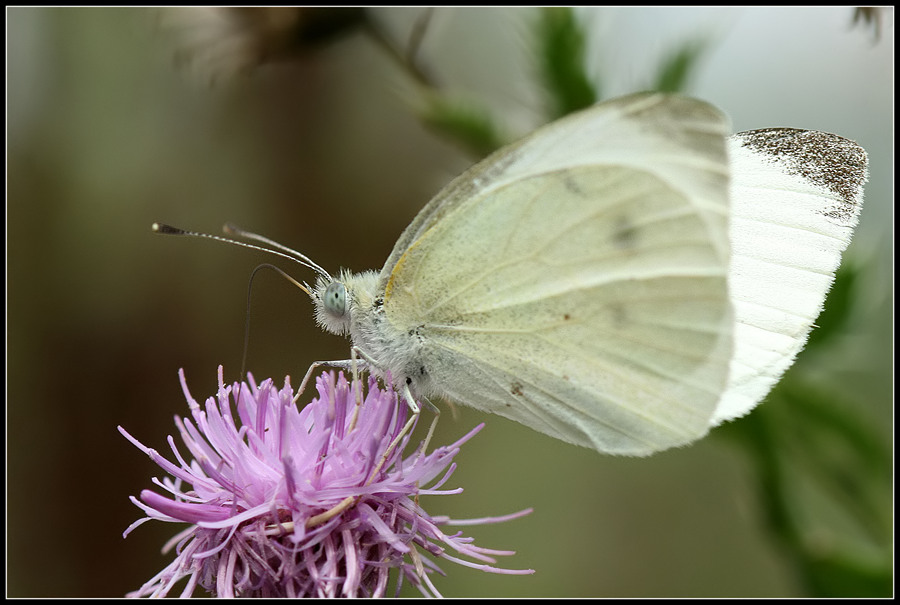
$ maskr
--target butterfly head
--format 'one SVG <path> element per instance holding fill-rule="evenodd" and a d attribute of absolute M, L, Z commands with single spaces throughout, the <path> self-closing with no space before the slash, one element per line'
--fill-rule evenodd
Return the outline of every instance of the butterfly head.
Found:
<path fill-rule="evenodd" d="M 349 331 L 350 321 L 349 299 L 346 285 L 339 279 L 335 278 L 328 280 L 319 276 L 313 298 L 315 309 L 316 322 L 326 331 L 339 335 L 344 335 Z"/>
<path fill-rule="evenodd" d="M 326 278 L 321 276 L 317 279 L 316 287 L 313 293 L 316 321 L 324 330 L 337 335 L 353 334 L 357 320 L 366 315 L 365 310 L 373 305 L 377 273 L 371 271 L 358 274 L 353 274 L 345 270 L 337 277 Z"/>

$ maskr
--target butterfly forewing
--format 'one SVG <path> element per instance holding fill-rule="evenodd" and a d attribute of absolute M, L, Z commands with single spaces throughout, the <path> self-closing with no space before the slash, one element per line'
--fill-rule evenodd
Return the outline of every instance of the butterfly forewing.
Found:
<path fill-rule="evenodd" d="M 415 235 L 390 267 L 384 299 L 385 318 L 396 331 L 415 333 L 421 344 L 420 359 L 435 391 L 456 402 L 503 415 L 554 437 L 610 453 L 643 454 L 694 440 L 705 432 L 726 382 L 732 347 L 733 320 L 728 295 L 726 123 L 719 113 L 702 103 L 678 98 L 641 96 L 622 101 L 607 110 L 593 109 L 543 130 L 461 177 L 406 231 Z"/>
<path fill-rule="evenodd" d="M 738 133 L 728 139 L 732 166 L 732 264 L 730 280 L 736 316 L 735 351 L 728 388 L 713 418 L 716 423 L 745 414 L 763 399 L 802 349 L 832 283 L 844 249 L 848 245 L 862 205 L 863 186 L 867 177 L 867 157 L 862 147 L 837 135 L 792 129 L 767 129 Z"/>
<path fill-rule="evenodd" d="M 726 257 L 729 248 L 727 228 L 718 228 L 727 222 L 728 208 L 721 195 L 721 185 L 728 172 L 722 156 L 723 138 L 729 131 L 727 119 L 711 105 L 693 99 L 661 94 L 637 94 L 615 99 L 558 120 L 503 148 L 454 179 L 421 210 L 397 241 L 381 272 L 381 287 L 385 288 L 400 257 L 433 225 L 475 196 L 489 193 L 493 188 L 525 178 L 581 166 L 629 166 L 650 171 L 680 190 L 694 192 L 693 200 L 698 213 L 708 214 L 711 224 L 710 235 Z"/>

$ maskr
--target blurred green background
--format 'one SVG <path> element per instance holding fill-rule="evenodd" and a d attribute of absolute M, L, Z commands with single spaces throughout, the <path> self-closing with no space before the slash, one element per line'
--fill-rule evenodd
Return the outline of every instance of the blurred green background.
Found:
<path fill-rule="evenodd" d="M 196 63 L 178 70 L 172 60 L 181 33 L 160 26 L 158 13 L 142 9 L 11 8 L 7 21 L 7 595 L 17 597 L 117 597 L 137 588 L 170 560 L 159 551 L 178 526 L 148 523 L 123 540 L 122 531 L 142 513 L 129 502 L 159 470 L 115 430 L 120 424 L 144 443 L 165 453 L 174 415 L 187 413 L 175 372 L 183 366 L 196 399 L 215 393 L 216 366 L 224 363 L 227 380 L 238 378 L 243 348 L 247 278 L 255 265 L 272 260 L 240 248 L 151 234 L 153 221 L 216 233 L 227 220 L 301 250 L 329 270 L 380 268 L 398 235 L 430 196 L 475 159 L 425 127 L 417 117 L 421 96 L 406 72 L 366 35 L 353 31 L 329 44 L 208 87 Z M 499 515 L 534 506 L 534 514 L 505 524 L 468 528 L 480 546 L 517 550 L 499 566 L 536 569 L 534 576 L 498 576 L 445 564 L 449 577 L 434 580 L 445 596 L 643 596 L 700 597 L 807 596 L 793 563 L 767 527 L 753 460 L 725 428 L 693 446 L 642 459 L 613 458 L 555 441 L 502 419 L 462 409 L 443 415 L 434 443 L 450 443 L 483 419 L 488 425 L 458 456 L 459 468 L 447 486 L 464 486 L 464 494 L 425 499 L 431 513 L 463 518 Z M 853 416 L 890 457 L 893 420 L 893 10 L 884 11 L 878 37 L 871 26 L 852 25 L 853 10 L 837 9 L 600 9 L 580 12 L 588 29 L 587 65 L 608 97 L 644 89 L 665 55 L 692 38 L 706 42 L 688 91 L 725 109 L 737 130 L 776 126 L 828 130 L 855 140 L 869 150 L 871 174 L 860 224 L 847 258 L 860 268 L 853 311 L 829 348 L 796 368 L 819 388 L 851 403 Z M 532 9 L 438 9 L 432 14 L 418 56 L 446 91 L 483 103 L 509 135 L 525 133 L 546 119 L 536 75 Z M 311 360 L 345 358 L 347 343 L 316 329 L 307 298 L 271 271 L 254 281 L 248 368 L 258 377 L 302 376 Z M 874 527 L 885 527 L 883 539 L 866 535 L 831 509 L 828 498 L 798 506 L 818 548 L 848 550 L 892 568 L 892 461 L 885 457 L 887 473 L 875 490 Z M 403 47 L 421 9 L 374 9 L 370 15 Z M 281 264 L 299 279 L 312 279 L 304 269 Z"/>

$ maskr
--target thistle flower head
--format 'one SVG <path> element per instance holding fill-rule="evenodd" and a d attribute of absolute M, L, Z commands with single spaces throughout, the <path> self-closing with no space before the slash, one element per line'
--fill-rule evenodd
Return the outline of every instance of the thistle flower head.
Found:
<path fill-rule="evenodd" d="M 120 432 L 171 476 L 154 482 L 169 495 L 147 490 L 131 500 L 147 514 L 124 533 L 151 519 L 190 525 L 167 543 L 164 552 L 175 548 L 175 559 L 131 596 L 166 596 L 180 580 L 188 578 L 181 596 L 191 596 L 198 585 L 217 596 L 353 597 L 386 595 L 392 569 L 398 591 L 408 581 L 426 595 L 440 595 L 428 576 L 443 572 L 432 559 L 451 561 L 495 573 L 533 573 L 493 567 L 494 556 L 514 553 L 478 547 L 460 533 L 445 534 L 441 526 L 499 522 L 527 514 L 529 510 L 502 517 L 457 521 L 429 515 L 419 504 L 419 495 L 460 493 L 461 489 L 441 489 L 456 467 L 452 461 L 461 446 L 482 428 L 481 424 L 450 446 L 403 455 L 411 435 L 402 435 L 408 409 L 390 388 L 382 391 L 371 378 L 362 405 L 357 408 L 354 388 L 363 386 L 326 372 L 317 379 L 318 397 L 299 411 L 293 402 L 294 394 L 288 379 L 279 391 L 270 380 L 225 386 L 220 366 L 218 395 L 201 406 L 190 396 L 182 371 L 180 377 L 192 417 L 175 419 L 189 457 L 183 456 L 169 436 L 174 463 L 137 441 L 119 426 Z"/>

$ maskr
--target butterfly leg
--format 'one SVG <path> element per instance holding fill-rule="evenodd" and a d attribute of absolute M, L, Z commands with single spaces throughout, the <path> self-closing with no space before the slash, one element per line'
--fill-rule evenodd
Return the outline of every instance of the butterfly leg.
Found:
<path fill-rule="evenodd" d="M 373 360 L 367 356 L 354 345 L 351 349 L 351 358 L 352 374 L 356 401 L 356 405 L 350 425 L 350 431 L 355 427 L 359 411 L 362 405 L 362 386 L 358 374 L 358 353 L 366 361 L 364 362 L 375 367 Z"/>
<path fill-rule="evenodd" d="M 440 410 L 435 406 L 426 400 L 422 401 L 426 403 L 429 408 L 433 410 L 434 414 L 434 418 L 429 428 L 428 432 L 421 448 L 421 453 L 424 454 L 427 450 L 428 446 L 433 435 L 437 424 L 440 417 Z"/>
<path fill-rule="evenodd" d="M 365 370 L 369 364 L 362 362 L 357 362 L 353 359 L 349 360 L 315 361 L 309 367 L 293 399 L 293 403 L 296 404 L 306 387 L 313 373 L 317 368 L 324 367 L 331 367 L 351 372 L 356 379 L 357 366 L 361 365 Z"/>

